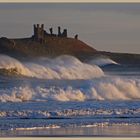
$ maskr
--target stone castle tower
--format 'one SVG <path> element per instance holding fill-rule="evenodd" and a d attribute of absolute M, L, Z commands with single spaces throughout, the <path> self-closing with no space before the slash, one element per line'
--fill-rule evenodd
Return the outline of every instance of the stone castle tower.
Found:
<path fill-rule="evenodd" d="M 54 34 L 53 32 L 53 28 L 51 27 L 50 29 L 49 27 L 50 33 L 47 33 L 44 29 L 44 24 L 38 25 L 40 24 L 34 24 L 33 29 L 34 33 L 32 37 L 34 41 L 40 42 L 41 44 L 46 43 L 46 37 L 63 37 L 67 38 L 67 29 L 64 29 L 62 33 L 61 31 L 61 27 L 59 25 L 58 30 L 58 34 Z"/>
<path fill-rule="evenodd" d="M 36 26 L 34 23 L 34 35 L 33 36 L 35 40 L 41 42 L 39 43 L 43 43 L 45 38 L 44 24 L 41 24 L 41 28 L 38 23 Z"/>

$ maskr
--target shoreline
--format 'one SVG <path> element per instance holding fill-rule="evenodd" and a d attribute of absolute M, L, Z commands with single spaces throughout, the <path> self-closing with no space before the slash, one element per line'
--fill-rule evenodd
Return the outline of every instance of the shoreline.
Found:
<path fill-rule="evenodd" d="M 107 126 L 85 127 L 78 127 L 60 128 L 48 128 L 44 129 L 26 130 L 2 130 L 0 134 L 0 137 L 129 137 L 140 137 L 140 125 L 124 125 L 120 126 L 119 125 L 115 126 Z"/>

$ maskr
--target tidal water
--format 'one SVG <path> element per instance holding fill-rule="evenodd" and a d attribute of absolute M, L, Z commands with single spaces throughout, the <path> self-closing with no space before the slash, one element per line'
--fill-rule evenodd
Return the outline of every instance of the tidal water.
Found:
<path fill-rule="evenodd" d="M 72 56 L 61 56 L 55 59 L 41 58 L 34 61 L 22 62 L 14 58 L 4 55 L 0 55 L 0 129 L 0 136 L 140 136 L 140 66 L 132 64 L 128 65 L 118 64 L 112 60 L 107 58 L 100 58 L 84 63 Z"/>

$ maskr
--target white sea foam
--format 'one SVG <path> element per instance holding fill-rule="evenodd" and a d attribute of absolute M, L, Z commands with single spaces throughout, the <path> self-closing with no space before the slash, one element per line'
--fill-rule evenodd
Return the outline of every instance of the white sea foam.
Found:
<path fill-rule="evenodd" d="M 24 75 L 29 76 L 46 79 L 74 79 L 75 81 L 79 79 L 89 79 L 85 83 L 84 88 L 80 86 L 82 82 L 76 82 L 80 85 L 76 86 L 80 88 L 75 88 L 75 83 L 71 84 L 70 86 L 66 84 L 60 86 L 56 84 L 55 86 L 49 86 L 49 88 L 42 87 L 38 85 L 37 87 L 24 86 L 5 89 L 0 89 L 0 102 L 6 102 L 8 101 L 13 102 L 20 102 L 32 100 L 38 101 L 39 100 L 46 100 L 69 101 L 74 101 L 97 100 L 134 100 L 132 99 L 140 100 L 140 81 L 135 79 L 124 79 L 116 77 L 111 77 L 105 76 L 103 72 L 99 67 L 95 65 L 91 65 L 83 63 L 76 58 L 71 56 L 61 56 L 57 58 L 53 59 L 43 58 L 37 59 L 36 61 L 28 62 L 21 63 L 21 62 L 13 58 L 4 55 L 0 55 L 0 68 L 3 69 L 3 68 L 8 69 L 16 68 L 17 72 Z"/>
<path fill-rule="evenodd" d="M 3 90 L 5 89 L 1 89 L 0 92 L 1 96 L 0 94 L 0 101 L 3 102 L 19 102 L 32 100 L 34 94 L 34 90 L 30 88 L 27 86 L 26 87 L 22 87 L 16 88 L 16 87 L 12 89 L 7 90 L 9 89 L 7 89 Z"/>
<path fill-rule="evenodd" d="M 34 88 L 28 87 L 30 86 L 17 87 L 10 89 L 4 89 L 0 90 L 0 101 L 3 102 L 11 101 L 12 102 L 19 102 L 32 100 L 36 101 L 41 100 L 47 100 L 66 101 L 76 101 L 95 100 L 139 100 L 140 98 L 140 82 L 139 80 L 131 79 L 124 79 L 108 77 L 103 77 L 105 78 L 101 78 L 90 80 L 89 80 L 85 83 L 87 88 L 78 88 L 74 87 L 74 85 L 64 87 L 51 86 L 46 88 L 44 87 L 38 86 Z M 80 82 L 79 85 L 80 87 Z"/>
<path fill-rule="evenodd" d="M 102 117 L 108 117 L 113 115 L 114 119 L 116 117 L 132 117 L 139 116 L 140 114 L 140 110 L 139 108 L 135 109 L 121 108 L 110 109 L 106 108 L 92 108 L 87 106 L 86 108 L 79 107 L 78 109 L 74 108 L 70 109 L 57 109 L 57 108 L 52 111 L 48 110 L 18 110 L 0 111 L 0 118 L 12 118 L 29 119 L 51 118 L 65 118 L 65 119 L 69 118 L 82 117 L 89 116 L 93 118 L 100 117 L 102 114 Z"/>
<path fill-rule="evenodd" d="M 8 70 L 15 69 L 17 73 L 17 74 L 28 75 L 26 76 L 31 75 L 31 72 L 28 68 L 24 67 L 25 66 L 16 59 L 11 57 L 8 57 L 10 56 L 0 54 L 0 69 L 4 69 Z"/>
<path fill-rule="evenodd" d="M 109 58 L 106 58 L 98 57 L 96 58 L 95 58 L 90 61 L 89 60 L 89 64 L 91 64 L 92 66 L 92 64 L 100 66 L 103 66 L 113 64 L 118 65 L 118 63 Z"/>
<path fill-rule="evenodd" d="M 27 131 L 28 130 L 40 130 L 54 128 L 52 129 L 57 128 L 61 128 L 61 126 L 55 125 L 47 125 L 49 126 L 41 127 L 34 127 L 20 128 L 15 128 L 14 130 L 24 131 L 22 130 L 26 131 L 25 130 Z"/>
<path fill-rule="evenodd" d="M 118 123 L 102 122 L 94 122 L 96 123 L 88 124 L 74 124 L 68 123 L 70 124 L 65 124 L 65 129 L 68 128 L 70 129 L 70 131 L 74 129 L 74 130 L 76 129 L 80 130 L 78 129 L 87 128 L 92 128 L 96 127 L 98 129 L 102 127 L 115 126 L 115 127 L 118 126 L 128 126 L 126 127 L 130 126 L 136 128 L 134 129 L 139 129 L 140 124 L 138 123 Z M 48 125 L 40 127 L 39 126 L 37 127 L 25 127 L 27 128 L 21 127 L 11 128 L 10 130 L 25 131 L 41 130 L 45 130 L 46 128 L 46 130 L 51 129 L 62 129 L 61 131 L 63 132 L 64 129 L 63 128 L 64 126 L 60 124 L 58 125 L 52 124 L 54 125 Z M 114 129 L 113 127 L 110 129 Z M 123 129 L 125 128 L 120 128 Z M 51 131 L 52 133 L 52 130 Z"/>
<path fill-rule="evenodd" d="M 4 55 L 0 55 L 0 60 L 1 58 L 0 65 L 0 69 L 8 69 L 6 70 L 15 69 L 19 75 L 20 74 L 27 76 L 45 79 L 87 79 L 91 78 L 100 77 L 104 75 L 103 71 L 97 66 L 95 65 L 91 65 L 84 63 L 83 63 L 76 58 L 72 56 L 61 56 L 55 59 L 42 58 L 37 60 L 35 61 L 37 62 L 21 62 L 14 58 Z"/>

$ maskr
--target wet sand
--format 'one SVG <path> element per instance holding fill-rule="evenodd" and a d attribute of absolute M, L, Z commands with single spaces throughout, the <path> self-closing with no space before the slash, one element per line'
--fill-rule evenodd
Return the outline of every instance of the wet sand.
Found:
<path fill-rule="evenodd" d="M 140 126 L 138 125 L 126 125 L 121 126 L 117 125 L 118 126 L 106 126 L 90 127 L 86 127 L 62 128 L 49 128 L 43 129 L 25 130 L 12 130 L 4 131 L 4 130 L 0 132 L 0 136 L 3 137 L 16 137 L 14 136 L 21 137 L 28 137 L 32 136 L 47 137 L 76 137 L 80 136 L 87 137 L 140 137 Z"/>

